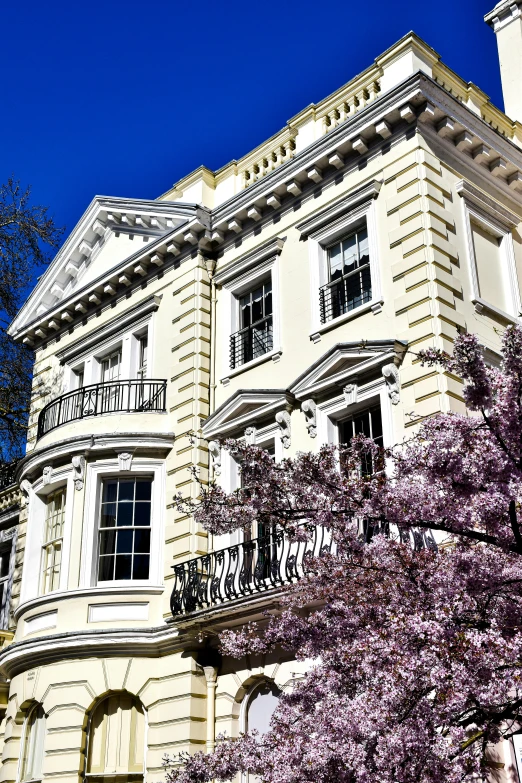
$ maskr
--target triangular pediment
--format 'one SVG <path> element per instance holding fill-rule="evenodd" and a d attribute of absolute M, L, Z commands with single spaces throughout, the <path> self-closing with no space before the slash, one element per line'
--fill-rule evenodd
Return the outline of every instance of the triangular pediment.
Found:
<path fill-rule="evenodd" d="M 406 348 L 406 343 L 395 340 L 378 340 L 366 341 L 362 340 L 357 343 L 351 342 L 337 344 L 330 349 L 291 385 L 289 390 L 298 400 L 321 397 L 332 390 L 341 388 L 352 378 L 367 375 L 377 368 L 388 362 L 396 360 L 401 361 Z"/>
<path fill-rule="evenodd" d="M 245 428 L 255 422 L 256 424 L 268 418 L 274 418 L 276 411 L 291 407 L 292 399 L 286 390 L 257 390 L 239 390 L 228 400 L 219 407 L 205 422 L 203 428 L 203 435 L 208 440 L 218 438 L 235 437 L 243 432 Z"/>
<path fill-rule="evenodd" d="M 75 291 L 82 289 L 129 258 L 186 223 L 194 211 L 194 206 L 162 201 L 150 201 L 104 197 L 95 197 L 78 223 L 70 234 L 13 322 L 10 331 L 15 334 L 31 323 L 74 295 Z"/>

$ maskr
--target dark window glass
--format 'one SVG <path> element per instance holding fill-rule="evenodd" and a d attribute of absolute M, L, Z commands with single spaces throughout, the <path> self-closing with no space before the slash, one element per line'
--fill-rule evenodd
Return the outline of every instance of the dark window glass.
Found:
<path fill-rule="evenodd" d="M 371 300 L 372 296 L 372 290 L 367 228 L 363 228 L 344 238 L 328 249 L 328 283 L 320 289 L 321 321 L 324 323 L 352 310 Z"/>
<path fill-rule="evenodd" d="M 152 480 L 140 478 L 109 479 L 103 484 L 102 499 L 100 513 L 98 581 L 142 579 L 148 579 L 149 575 L 150 556 L 151 494 Z"/>
<path fill-rule="evenodd" d="M 271 350 L 273 345 L 272 293 L 271 278 L 239 298 L 239 331 L 231 336 L 231 367 L 234 368 L 265 354 Z"/>
<path fill-rule="evenodd" d="M 339 422 L 339 442 L 343 445 L 349 445 L 353 437 L 359 434 L 369 438 L 372 438 L 379 447 L 383 447 L 383 440 L 382 421 L 380 407 L 377 406 L 357 413 L 345 420 Z M 371 474 L 374 469 L 372 462 L 371 456 L 368 455 L 363 458 L 361 468 L 364 474 Z"/>

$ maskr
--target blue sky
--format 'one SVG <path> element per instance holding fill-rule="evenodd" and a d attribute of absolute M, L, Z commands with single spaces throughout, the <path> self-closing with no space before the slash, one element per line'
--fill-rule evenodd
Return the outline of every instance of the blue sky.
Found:
<path fill-rule="evenodd" d="M 28 1 L 5 3 L 2 11 L 3 119 L 0 129 L 0 182 L 12 174 L 33 187 L 34 200 L 49 206 L 58 223 L 70 231 L 94 195 L 156 198 L 178 179 L 203 163 L 214 170 L 249 151 L 283 126 L 286 120 L 310 103 L 318 101 L 358 73 L 410 29 L 424 38 L 460 76 L 477 84 L 502 108 L 495 34 L 483 23 L 483 15 L 491 10 L 495 0 L 455 0 L 451 4 L 418 0 L 357 2 L 353 0 L 289 1 L 266 0 L 262 3 L 162 0 L 146 3 L 133 0 L 93 0 L 77 3 Z"/>

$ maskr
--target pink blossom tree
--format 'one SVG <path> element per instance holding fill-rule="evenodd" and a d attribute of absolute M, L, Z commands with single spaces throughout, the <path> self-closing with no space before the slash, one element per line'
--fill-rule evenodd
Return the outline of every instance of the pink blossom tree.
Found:
<path fill-rule="evenodd" d="M 501 368 L 487 368 L 475 336 L 462 334 L 456 341 L 452 358 L 433 349 L 420 354 L 420 360 L 463 378 L 468 415 L 442 414 L 423 422 L 412 440 L 384 452 L 360 436 L 347 446 L 322 448 L 317 454 L 304 453 L 276 464 L 265 451 L 228 440 L 225 445 L 242 462 L 242 488 L 230 494 L 213 485 L 191 509 L 206 528 L 218 534 L 257 523 L 280 526 L 291 537 L 308 536 L 315 525 L 328 528 L 335 541 L 335 550 L 309 561 L 306 576 L 283 591 L 280 613 L 261 624 L 222 634 L 222 651 L 235 657 L 282 648 L 300 659 L 314 661 L 306 676 L 280 698 L 268 734 L 222 738 L 214 753 L 170 760 L 169 783 L 202 783 L 211 779 L 230 780 L 237 772 L 249 772 L 267 783 L 448 783 L 494 779 L 501 766 L 493 746 L 522 730 L 522 329 L 510 326 L 504 333 Z M 430 530 L 434 531 L 439 546 L 431 545 Z M 514 770 L 505 770 L 507 779 L 517 779 Z M 360 470 L 371 462 L 373 470 Z"/>

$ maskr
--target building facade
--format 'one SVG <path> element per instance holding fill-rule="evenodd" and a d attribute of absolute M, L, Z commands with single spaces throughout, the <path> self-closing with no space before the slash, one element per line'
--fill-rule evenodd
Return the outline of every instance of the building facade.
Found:
<path fill-rule="evenodd" d="M 290 547 L 276 530 L 212 537 L 181 509 L 175 498 L 196 496 L 195 468 L 203 484 L 215 479 L 232 491 L 241 481 L 239 468 L 218 443 L 225 437 L 240 437 L 269 449 L 276 460 L 365 432 L 386 446 L 401 441 L 421 419 L 441 411 L 465 411 L 460 380 L 417 363 L 414 352 L 431 344 L 450 351 L 455 335 L 464 330 L 479 334 L 489 361 L 497 361 L 502 328 L 518 320 L 521 310 L 522 250 L 522 92 L 506 93 L 507 115 L 494 107 L 480 89 L 456 76 L 427 44 L 410 33 L 334 94 L 290 119 L 285 128 L 244 158 L 214 172 L 200 167 L 155 201 L 95 197 L 11 326 L 11 334 L 35 350 L 34 389 L 26 455 L 18 467 L 17 484 L 0 494 L 0 545 L 8 552 L 2 608 L 3 646 L 0 650 L 3 702 L 1 781 L 158 781 L 164 754 L 214 748 L 216 734 L 263 726 L 280 692 L 302 673 L 302 665 L 278 655 L 221 661 L 214 645 L 219 630 L 254 619 L 277 604 L 282 584 L 299 576 L 304 551 Z M 513 34 L 522 53 L 522 30 L 518 6 L 501 3 L 487 18 L 497 34 L 503 64 L 505 39 L 511 53 Z M 517 750 L 507 743 L 499 751 L 499 764 L 515 765 Z M 317 551 L 328 542 L 316 539 L 307 546 Z"/>

